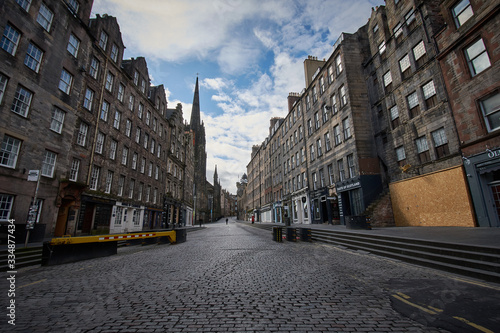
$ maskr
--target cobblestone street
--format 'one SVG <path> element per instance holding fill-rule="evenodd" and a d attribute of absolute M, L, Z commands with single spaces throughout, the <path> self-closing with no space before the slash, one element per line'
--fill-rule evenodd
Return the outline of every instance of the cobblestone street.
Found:
<path fill-rule="evenodd" d="M 189 233 L 185 243 L 170 245 L 133 246 L 119 249 L 118 255 L 57 266 L 20 269 L 16 277 L 16 332 L 298 332 L 445 332 L 435 328 L 427 327 L 400 314 L 391 306 L 391 295 L 396 293 L 388 280 L 395 279 L 399 281 L 420 279 L 447 280 L 448 276 L 437 271 L 401 263 L 368 254 L 316 243 L 274 243 L 268 231 L 230 221 L 229 225 L 222 223 L 208 225 L 206 229 Z M 12 332 L 12 327 L 3 316 L 1 332 Z M 4 277 L 0 284 L 2 295 L 8 288 Z M 7 306 L 2 300 L 2 309 Z"/>

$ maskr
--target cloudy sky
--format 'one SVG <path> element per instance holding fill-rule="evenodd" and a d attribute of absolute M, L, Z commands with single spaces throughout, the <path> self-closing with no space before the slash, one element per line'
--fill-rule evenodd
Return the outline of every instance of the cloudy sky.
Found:
<path fill-rule="evenodd" d="M 190 119 L 195 81 L 199 75 L 201 116 L 205 124 L 207 145 L 207 178 L 212 184 L 215 164 L 223 187 L 235 195 L 236 191 L 235 184 L 246 171 L 253 145 L 262 143 L 269 133 L 269 122 L 272 117 L 284 117 L 287 113 L 287 97 L 290 92 L 300 92 L 305 86 L 303 62 L 309 54 L 323 60 L 331 55 L 333 45 L 342 32 L 353 32 L 366 23 L 371 14 L 372 7 L 384 4 L 384 0 L 153 0 L 94 0 L 93 14 L 106 14 L 117 17 L 126 47 L 124 58 L 145 56 L 153 85 L 164 84 L 167 90 L 167 99 L 171 108 L 182 102 L 184 119 Z"/>

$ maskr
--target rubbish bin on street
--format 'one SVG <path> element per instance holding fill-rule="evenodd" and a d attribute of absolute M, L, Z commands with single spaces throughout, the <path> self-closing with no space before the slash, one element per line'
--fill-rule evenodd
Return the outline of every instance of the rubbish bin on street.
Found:
<path fill-rule="evenodd" d="M 369 218 L 365 216 L 346 216 L 345 218 L 346 228 L 349 229 L 357 229 L 372 230 Z"/>
<path fill-rule="evenodd" d="M 309 228 L 297 228 L 297 234 L 301 235 L 300 236 L 300 240 L 306 242 L 312 242 L 311 229 Z"/>
<path fill-rule="evenodd" d="M 282 242 L 282 234 L 283 230 L 282 227 L 273 227 L 273 240 L 277 242 Z"/>
<path fill-rule="evenodd" d="M 297 240 L 296 228 L 288 227 L 286 229 L 286 238 L 289 242 L 290 241 L 296 242 Z"/>

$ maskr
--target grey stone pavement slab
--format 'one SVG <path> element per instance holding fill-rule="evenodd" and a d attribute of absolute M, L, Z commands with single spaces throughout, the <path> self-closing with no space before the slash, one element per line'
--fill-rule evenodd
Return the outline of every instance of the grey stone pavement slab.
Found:
<path fill-rule="evenodd" d="M 207 225 L 206 229 L 187 234 L 187 242 L 175 245 L 155 245 L 120 248 L 117 255 L 56 266 L 20 269 L 15 276 L 16 326 L 8 325 L 6 292 L 9 288 L 5 272 L 0 281 L 0 308 L 4 310 L 0 323 L 0 332 L 250 332 L 447 332 L 441 329 L 417 322 L 395 311 L 392 306 L 394 290 L 391 285 L 390 280 L 405 281 L 453 281 L 448 274 L 367 254 L 318 243 L 277 243 L 272 241 L 269 231 L 252 227 L 232 221 L 228 225 L 221 223 Z"/>

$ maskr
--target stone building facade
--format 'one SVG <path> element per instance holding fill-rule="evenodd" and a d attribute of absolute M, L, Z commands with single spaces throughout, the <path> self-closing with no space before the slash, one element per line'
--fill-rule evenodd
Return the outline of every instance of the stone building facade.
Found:
<path fill-rule="evenodd" d="M 440 63 L 458 133 L 459 143 L 463 156 L 466 178 L 469 188 L 478 225 L 482 227 L 500 227 L 500 172 L 500 138 L 499 134 L 500 124 L 499 120 L 500 104 L 500 37 L 498 32 L 500 28 L 500 4 L 496 1 L 469 0 L 453 1 L 446 0 L 441 2 L 439 9 L 444 21 L 443 26 L 436 33 L 435 38 L 439 52 L 437 58 Z"/>
<path fill-rule="evenodd" d="M 495 117 L 498 107 L 498 5 L 487 1 L 448 1 L 438 0 L 416 1 L 391 1 L 384 6 L 373 8 L 369 22 L 353 34 L 343 33 L 337 41 L 329 58 L 321 60 L 311 56 L 303 62 L 306 87 L 301 93 L 291 93 L 288 99 L 288 113 L 274 130 L 280 132 L 279 152 L 271 151 L 271 161 L 282 161 L 271 173 L 275 206 L 283 202 L 285 213 L 295 223 L 345 223 L 345 216 L 369 215 L 375 225 L 424 226 L 497 226 L 500 203 L 496 199 L 497 192 L 498 136 Z M 249 198 L 259 186 L 268 188 L 255 167 L 256 156 L 263 153 L 269 139 L 273 148 L 273 138 L 271 134 L 261 146 L 254 147 L 251 162 L 248 167 L 247 208 L 257 212 L 264 203 Z"/>
<path fill-rule="evenodd" d="M 36 183 L 27 181 L 29 170 L 40 170 L 41 175 L 37 196 L 37 210 L 32 209 L 35 222 L 32 241 L 52 236 L 125 232 L 163 228 L 176 224 L 192 224 L 194 204 L 193 196 L 196 132 L 184 123 L 181 104 L 169 109 L 163 85 L 151 86 L 146 60 L 142 58 L 123 60 L 124 45 L 116 18 L 106 15 L 89 19 L 93 1 L 10 1 L 2 1 L 0 15 L 2 35 L 0 57 L 0 127 L 1 152 L 0 177 L 1 223 L 14 218 L 21 241 L 35 191 Z"/>

